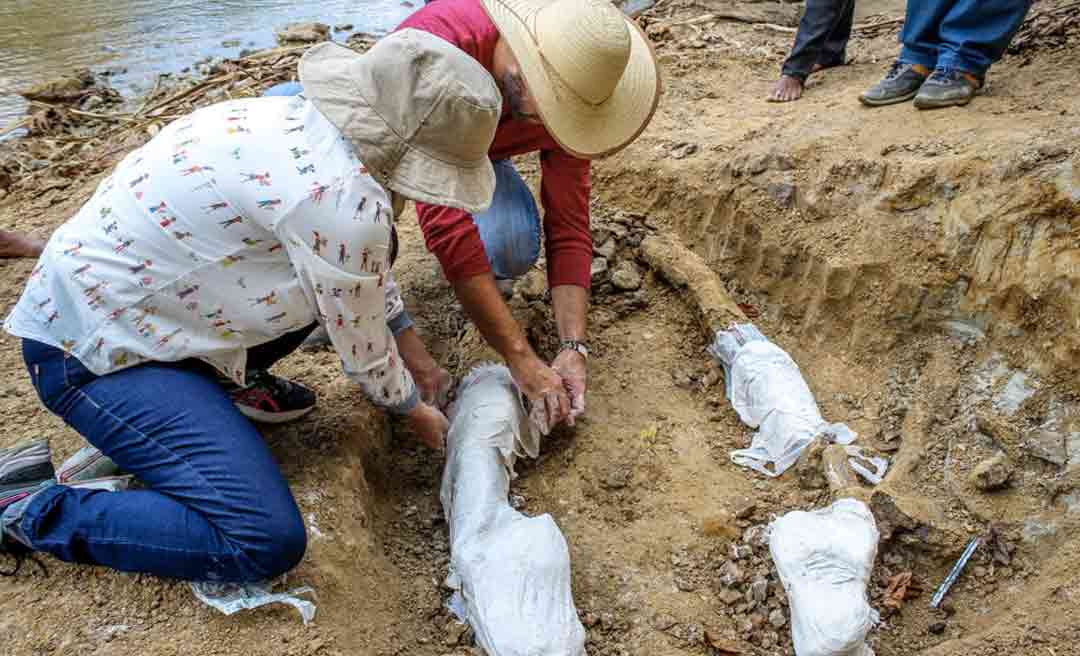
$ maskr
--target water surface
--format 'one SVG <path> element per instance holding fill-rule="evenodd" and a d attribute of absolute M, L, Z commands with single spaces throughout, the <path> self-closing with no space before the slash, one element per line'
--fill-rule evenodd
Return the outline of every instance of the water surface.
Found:
<path fill-rule="evenodd" d="M 113 84 L 126 93 L 150 89 L 158 72 L 177 72 L 208 56 L 237 56 L 242 49 L 274 46 L 274 29 L 299 21 L 318 21 L 332 25 L 353 24 L 353 30 L 334 34 L 339 41 L 354 31 L 383 34 L 423 4 L 421 0 L 173 0 L 0 0 L 0 129 L 25 112 L 24 102 L 12 92 L 29 84 L 65 74 L 77 67 L 88 67 L 94 70 L 127 70 L 113 78 Z"/>

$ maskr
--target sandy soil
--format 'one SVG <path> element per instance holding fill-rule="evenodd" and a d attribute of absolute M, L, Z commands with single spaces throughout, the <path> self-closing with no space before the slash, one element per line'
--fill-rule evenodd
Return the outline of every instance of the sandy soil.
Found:
<path fill-rule="evenodd" d="M 640 258 L 639 243 L 650 234 L 678 237 L 704 259 L 759 326 L 796 358 L 830 421 L 845 421 L 894 464 L 872 501 L 883 537 L 869 594 L 885 618 L 870 640 L 879 655 L 1073 654 L 1080 601 L 1076 485 L 1080 443 L 1080 110 L 1073 92 L 1080 75 L 1075 43 L 1010 56 L 991 72 L 989 88 L 967 108 L 921 114 L 908 105 L 866 111 L 855 97 L 880 76 L 895 53 L 895 31 L 852 40 L 850 65 L 818 75 L 798 104 L 764 103 L 791 35 L 733 21 L 686 23 L 717 2 L 676 2 L 647 21 L 666 73 L 666 96 L 654 124 L 630 150 L 595 166 L 594 234 L 612 269 L 633 265 L 644 275 L 640 290 L 620 290 L 600 276 L 590 317 L 593 349 L 588 420 L 547 440 L 539 461 L 522 466 L 514 491 L 527 513 L 552 513 L 570 542 L 575 598 L 589 632 L 589 654 L 671 656 L 717 653 L 720 643 L 746 654 L 792 654 L 788 625 L 766 619 L 787 607 L 769 560 L 752 535 L 775 514 L 827 504 L 831 497 L 811 468 L 770 481 L 730 464 L 728 454 L 751 438 L 723 397 L 723 383 L 703 352 L 707 341 L 689 294 L 660 280 Z M 444 611 L 447 537 L 437 497 L 441 463 L 398 426 L 387 423 L 345 382 L 331 353 L 295 353 L 276 371 L 312 386 L 320 393 L 320 409 L 299 423 L 265 432 L 308 521 L 312 546 L 287 584 L 317 588 L 319 617 L 305 628 L 290 608 L 270 608 L 226 618 L 201 605 L 183 584 L 48 561 L 51 577 L 28 572 L 0 584 L 0 643 L 5 654 L 241 654 L 419 656 L 475 653 Z M 459 375 L 483 353 L 409 216 L 402 224 L 401 282 L 421 331 L 441 360 Z M 83 441 L 38 404 L 12 338 L 0 341 L 0 410 L 7 419 L 0 447 L 34 434 L 50 437 L 58 462 Z M 0 201 L 0 226 L 47 234 L 92 193 L 94 179 L 31 197 L 15 193 Z M 550 353 L 552 330 L 539 269 L 520 285 L 512 305 L 542 352 Z M 947 611 L 930 611 L 928 599 L 968 540 L 993 526 L 1000 538 L 979 553 L 951 594 Z M 1001 452 L 1012 475 L 1001 490 L 983 491 L 971 478 L 976 465 Z M 0 304 L 12 305 L 33 262 L 0 263 Z M 914 582 L 898 612 L 883 604 L 889 578 L 910 571 Z M 769 581 L 767 600 L 751 607 L 745 592 L 758 576 Z M 896 2 L 877 2 L 880 11 L 899 16 Z M 535 177 L 535 162 L 524 158 L 520 168 Z M 748 541 L 752 548 L 733 557 L 732 547 Z"/>

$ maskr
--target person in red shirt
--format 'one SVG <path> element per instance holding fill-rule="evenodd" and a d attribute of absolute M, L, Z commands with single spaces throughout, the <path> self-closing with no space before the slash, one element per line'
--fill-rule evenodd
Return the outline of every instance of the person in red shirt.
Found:
<path fill-rule="evenodd" d="M 491 73 L 504 97 L 503 114 L 489 154 L 495 165 L 498 186 L 490 209 L 478 214 L 417 202 L 417 212 L 428 249 L 435 254 L 463 307 L 490 345 L 506 360 L 518 385 L 534 405 L 534 418 L 545 433 L 561 421 L 571 425 L 584 412 L 587 381 L 586 317 L 591 277 L 592 243 L 589 226 L 590 160 L 610 155 L 627 146 L 646 128 L 660 99 L 660 81 L 654 54 L 645 34 L 607 0 L 431 0 L 398 27 L 423 30 L 443 38 L 475 58 Z M 561 349 L 550 366 L 537 357 L 502 297 L 499 283 L 524 275 L 539 257 L 541 232 L 546 246 L 548 280 Z M 508 158 L 538 151 L 542 173 L 540 200 L 544 210 L 543 223 L 532 194 Z"/>

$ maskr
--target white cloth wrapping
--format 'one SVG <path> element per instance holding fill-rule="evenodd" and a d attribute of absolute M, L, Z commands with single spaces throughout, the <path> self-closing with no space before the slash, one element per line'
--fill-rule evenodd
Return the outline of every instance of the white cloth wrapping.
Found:
<path fill-rule="evenodd" d="M 567 543 L 551 516 L 528 517 L 517 512 L 508 503 L 509 485 L 517 456 L 537 457 L 539 447 L 538 436 L 530 431 L 521 399 L 508 370 L 501 366 L 480 366 L 461 383 L 458 398 L 451 411 L 452 423 L 448 438 L 448 456 L 442 482 L 441 500 L 451 531 L 451 570 L 446 584 L 457 591 L 451 604 L 474 629 L 478 643 L 489 656 L 584 656 L 585 630 L 578 618 L 570 587 L 571 572 Z"/>
<path fill-rule="evenodd" d="M 878 620 L 878 613 L 869 605 L 866 590 L 875 558 L 879 535 L 873 516 L 865 504 L 853 499 L 840 499 L 830 507 L 812 512 L 795 511 L 784 515 L 771 523 L 769 543 L 770 552 L 789 600 L 793 641 L 797 656 L 873 656 L 873 651 L 865 642 L 866 635 Z"/>
<path fill-rule="evenodd" d="M 786 352 L 770 341 L 753 324 L 742 324 L 717 333 L 708 351 L 724 368 L 727 397 L 743 422 L 756 429 L 750 448 L 731 452 L 732 461 L 771 477 L 779 476 L 796 462 L 804 448 L 819 435 L 827 437 L 830 441 L 845 445 L 854 441 L 857 435 L 843 423 L 829 424 L 822 418 L 815 399 L 795 362 Z"/>

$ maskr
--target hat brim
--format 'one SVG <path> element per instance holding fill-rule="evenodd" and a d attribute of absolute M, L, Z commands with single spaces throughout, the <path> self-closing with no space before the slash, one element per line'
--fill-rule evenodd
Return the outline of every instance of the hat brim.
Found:
<path fill-rule="evenodd" d="M 496 181 L 491 160 L 485 156 L 470 164 L 450 163 L 406 144 L 374 109 L 355 83 L 357 76 L 350 73 L 363 65 L 365 55 L 335 43 L 323 43 L 309 49 L 301 59 L 298 70 L 305 97 L 339 130 L 357 151 L 357 155 L 380 184 L 413 200 L 436 205 L 460 209 L 473 214 L 485 211 L 491 205 Z M 404 152 L 392 170 L 384 171 L 372 166 L 373 161 L 402 148 Z M 380 140 L 387 143 L 373 143 Z"/>
<path fill-rule="evenodd" d="M 656 111 L 663 90 L 654 50 L 647 37 L 635 21 L 625 17 L 631 39 L 630 56 L 624 73 L 610 98 L 599 105 L 590 104 L 566 87 L 557 76 L 550 74 L 527 27 L 535 13 L 554 0 L 482 0 L 482 5 L 517 59 L 541 117 L 551 136 L 568 152 L 582 158 L 595 159 L 611 155 L 629 145 L 645 130 Z"/>

